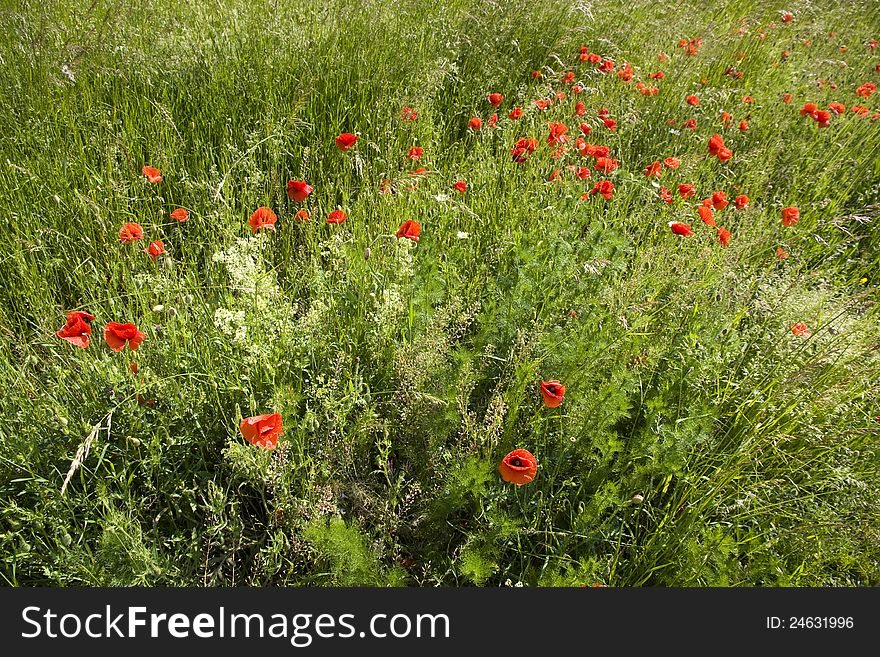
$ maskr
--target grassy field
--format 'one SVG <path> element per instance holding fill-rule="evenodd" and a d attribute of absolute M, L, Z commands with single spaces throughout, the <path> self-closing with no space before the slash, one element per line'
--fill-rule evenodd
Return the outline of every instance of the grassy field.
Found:
<path fill-rule="evenodd" d="M 370 0 L 0 2 L 0 388 L 0 574 L 5 585 L 129 585 L 880 586 L 880 95 L 865 83 L 880 84 L 880 12 L 876 2 L 649 2 L 645 0 Z M 239 427 L 244 418 L 276 413 L 284 420 L 275 449 L 250 444 Z M 535 455 L 538 473 L 524 486 L 504 481 L 498 466 L 516 448 Z M 137 350 L 113 351 L 103 333 L 108 322 L 133 323 L 145 336 Z M 57 336 L 71 310 L 92 315 L 90 344 L 82 348 Z M 552 409 L 542 400 L 541 383 L 553 379 L 565 386 L 564 402 Z M 276 224 L 253 231 L 248 221 L 261 206 L 273 210 Z M 287 196 L 290 179 L 314 188 L 302 203 Z M 420 224 L 419 241 L 395 236 L 408 219 Z M 143 228 L 142 238 L 124 242 L 119 231 L 133 221 Z M 359 137 L 348 151 L 334 143 L 343 132 Z M 143 166 L 159 169 L 162 181 L 150 183 Z M 788 207 L 799 208 L 799 222 L 782 221 Z M 326 223 L 334 209 L 347 213 L 344 223 Z M 726 144 L 709 152 L 714 133 Z"/>

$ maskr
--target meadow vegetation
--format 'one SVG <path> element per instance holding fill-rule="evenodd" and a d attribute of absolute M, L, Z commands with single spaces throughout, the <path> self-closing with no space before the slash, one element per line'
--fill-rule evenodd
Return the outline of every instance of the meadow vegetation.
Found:
<path fill-rule="evenodd" d="M 880 224 L 880 94 L 857 96 L 859 86 L 880 81 L 880 10 L 876 2 L 571 0 L 313 0 L 78 2 L 7 0 L 0 4 L 0 571 L 5 585 L 134 585 L 835 586 L 880 585 Z M 280 413 L 284 429 L 273 451 L 248 443 L 238 427 L 243 417 Z M 501 480 L 498 462 L 520 447 L 539 462 L 535 479 L 522 487 Z M 55 336 L 73 309 L 95 315 L 90 345 L 82 349 Z M 134 323 L 146 335 L 138 350 L 111 351 L 102 334 L 106 322 Z M 726 249 L 695 208 L 719 190 L 732 202 L 713 216 L 731 235 Z M 604 173 L 576 147 L 576 137 L 607 149 L 620 166 Z M 807 103 L 846 105 L 826 126 L 798 111 Z M 538 386 L 554 378 L 566 386 L 564 403 L 548 409 Z M 247 221 L 259 206 L 276 213 L 274 229 L 252 230 Z M 307 181 L 314 190 L 303 203 L 287 197 L 288 180 Z M 709 154 L 706 143 L 717 132 L 733 154 L 727 162 Z M 118 231 L 129 221 L 143 226 L 144 238 L 126 244 Z M 580 57 L 581 47 L 615 63 L 608 73 Z M 539 141 L 521 163 L 510 152 L 522 137 Z M 421 224 L 419 241 L 395 237 L 407 219 Z M 566 140 L 548 144 L 548 121 L 567 124 Z M 644 169 L 670 156 L 681 161 L 654 178 Z M 614 182 L 612 198 L 590 192 L 601 179 Z M 798 223 L 784 227 L 781 209 L 799 207 Z M 343 132 L 359 136 L 345 152 L 333 141 Z M 694 235 L 674 234 L 669 222 L 688 223 Z M 683 200 L 676 187 L 694 183 L 696 196 Z M 149 183 L 144 165 L 161 170 L 162 182 Z M 336 208 L 347 214 L 344 224 L 325 223 Z M 155 258 L 143 251 L 155 239 L 165 251 Z"/>

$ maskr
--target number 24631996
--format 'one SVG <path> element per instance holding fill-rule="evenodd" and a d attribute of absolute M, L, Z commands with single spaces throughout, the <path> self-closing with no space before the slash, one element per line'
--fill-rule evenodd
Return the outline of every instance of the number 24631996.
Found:
<path fill-rule="evenodd" d="M 850 629 L 854 627 L 854 621 L 853 617 L 849 617 L 803 616 L 805 617 L 795 616 L 785 618 L 773 616 L 766 617 L 766 625 L 767 629 Z"/>

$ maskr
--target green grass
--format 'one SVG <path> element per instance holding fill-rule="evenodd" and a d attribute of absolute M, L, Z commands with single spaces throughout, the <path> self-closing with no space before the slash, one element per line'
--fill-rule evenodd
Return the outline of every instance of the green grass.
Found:
<path fill-rule="evenodd" d="M 0 389 L 0 576 L 7 585 L 774 585 L 837 586 L 880 585 L 880 308 L 880 122 L 847 111 L 824 130 L 797 112 L 804 102 L 861 104 L 880 112 L 880 93 L 860 99 L 854 89 L 865 82 L 880 83 L 877 3 L 717 2 L 462 0 L 78 3 L 21 0 L 0 7 Z M 583 120 L 594 126 L 588 141 L 609 146 L 620 169 L 579 182 L 564 166 L 594 164 L 573 149 L 556 161 L 545 141 L 550 120 L 568 123 L 571 147 Z M 750 206 L 717 212 L 716 221 L 733 232 L 729 249 L 698 219 L 694 205 L 717 190 L 749 194 Z M 242 417 L 282 413 L 285 433 L 273 452 L 246 443 L 237 427 Z M 664 172 L 659 184 L 695 183 L 698 196 L 666 205 L 642 169 L 670 155 L 682 159 L 681 169 Z M 540 463 L 535 481 L 519 488 L 500 480 L 497 463 L 514 448 L 530 449 Z M 138 352 L 112 353 L 101 336 L 107 321 L 135 322 L 147 336 Z M 92 345 L 80 350 L 53 335 L 74 308 L 94 314 Z M 581 45 L 636 70 L 630 84 L 577 59 Z M 504 93 L 497 130 L 468 131 L 468 119 L 491 115 L 488 92 Z M 277 231 L 251 235 L 246 220 L 261 205 L 278 213 Z M 568 388 L 562 407 L 545 409 L 537 386 L 557 378 Z M 536 137 L 542 145 L 526 163 L 515 164 L 508 152 L 520 137 Z M 288 179 L 307 180 L 316 190 L 301 206 L 284 194 Z M 708 138 L 721 132 L 735 155 L 727 164 L 707 154 Z M 579 200 L 603 176 L 615 181 L 614 198 Z M 144 225 L 145 240 L 123 245 L 117 231 L 128 220 Z M 423 225 L 418 245 L 393 236 L 407 218 Z M 562 88 L 569 96 L 542 113 L 531 102 Z M 89 435 L 91 448 L 61 495 L 68 468 Z M 343 154 L 332 141 L 341 131 L 360 134 L 356 148 Z M 168 253 L 153 262 L 142 250 L 151 239 L 162 239 Z M 667 228 L 674 219 L 692 224 L 697 235 L 681 239 Z M 145 163 L 162 169 L 164 181 L 151 186 L 139 172 Z M 784 229 L 779 210 L 798 205 L 801 222 Z M 578 97 L 560 79 L 570 69 L 586 89 Z M 610 133 L 595 117 L 603 105 L 620 126 Z M 678 39 L 703 38 L 698 55 L 686 56 Z M 337 205 L 349 214 L 341 226 L 323 223 Z M 661 88 L 656 98 L 636 92 L 638 80 Z M 413 144 L 425 148 L 417 165 L 405 157 Z M 431 172 L 410 191 L 415 165 Z M 168 217 L 178 206 L 191 212 L 185 224 Z M 404 105 L 420 113 L 414 123 L 399 119 Z M 811 338 L 791 334 L 796 322 L 807 323 Z M 519 122 L 506 118 L 514 104 L 526 109 Z M 463 196 L 450 188 L 460 178 L 470 187 Z M 721 111 L 733 114 L 733 127 L 722 129 Z M 378 193 L 387 178 L 398 193 Z M 293 220 L 303 205 L 313 220 Z"/>

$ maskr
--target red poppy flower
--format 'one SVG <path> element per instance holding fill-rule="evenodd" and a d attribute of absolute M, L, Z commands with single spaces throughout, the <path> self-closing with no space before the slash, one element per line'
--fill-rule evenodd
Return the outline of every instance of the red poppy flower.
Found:
<path fill-rule="evenodd" d="M 739 126 L 739 132 L 743 132 L 747 131 L 749 126 L 747 121 L 744 119 L 740 121 Z"/>
<path fill-rule="evenodd" d="M 714 227 L 717 225 L 714 219 L 713 213 L 711 208 L 704 205 L 697 206 L 697 210 L 701 220 L 708 225 Z"/>
<path fill-rule="evenodd" d="M 527 154 L 531 154 L 537 149 L 539 144 L 537 139 L 531 138 L 521 138 L 515 143 L 514 148 L 509 152 L 513 157 L 514 161 L 521 163 L 527 159 Z"/>
<path fill-rule="evenodd" d="M 129 350 L 137 350 L 141 343 L 146 337 L 144 333 L 139 330 L 136 325 L 129 323 L 124 324 L 113 322 L 109 322 L 105 325 L 104 332 L 104 337 L 106 342 L 111 349 L 116 352 L 122 351 L 128 342 Z"/>
<path fill-rule="evenodd" d="M 277 222 L 277 216 L 270 208 L 264 207 L 260 207 L 249 217 L 248 224 L 254 233 L 263 228 L 266 228 L 273 231 L 275 230 L 274 224 Z"/>
<path fill-rule="evenodd" d="M 721 115 L 721 120 L 724 127 L 729 127 L 732 121 L 732 115 L 724 110 Z"/>
<path fill-rule="evenodd" d="M 294 216 L 295 220 L 300 222 L 309 221 L 310 215 L 308 211 L 304 209 L 299 209 Z"/>
<path fill-rule="evenodd" d="M 312 186 L 303 181 L 293 180 L 289 180 L 287 184 L 287 194 L 289 198 L 297 202 L 302 202 L 314 191 Z"/>
<path fill-rule="evenodd" d="M 566 134 L 568 130 L 567 126 L 563 123 L 557 122 L 552 122 L 549 124 L 550 128 L 550 133 L 547 139 L 547 143 L 551 145 L 560 144 L 566 142 L 568 138 L 567 138 Z"/>
<path fill-rule="evenodd" d="M 92 331 L 88 323 L 95 319 L 95 317 L 83 311 L 71 311 L 66 313 L 66 324 L 59 330 L 54 335 L 80 348 L 86 348 L 89 344 L 89 337 Z"/>
<path fill-rule="evenodd" d="M 685 223 L 672 221 L 669 225 L 673 233 L 682 236 L 690 236 L 694 235 L 690 225 Z"/>
<path fill-rule="evenodd" d="M 480 130 L 482 126 L 482 119 L 478 117 L 474 117 L 469 120 L 468 125 L 470 129 L 475 130 Z"/>
<path fill-rule="evenodd" d="M 559 168 L 555 168 L 550 174 L 548 177 L 548 181 L 551 182 L 561 179 L 560 173 L 561 173 Z"/>
<path fill-rule="evenodd" d="M 566 390 L 565 386 L 557 380 L 542 381 L 539 387 L 545 406 L 551 408 L 555 408 L 559 406 L 563 403 Z"/>
<path fill-rule="evenodd" d="M 630 64 L 627 61 L 618 72 L 617 74 L 620 79 L 625 82 L 631 82 L 634 72 Z"/>
<path fill-rule="evenodd" d="M 137 222 L 128 222 L 122 226 L 119 232 L 120 240 L 125 243 L 135 242 L 143 237 L 143 228 Z"/>
<path fill-rule="evenodd" d="M 162 240 L 156 240 L 151 242 L 145 250 L 145 254 L 146 253 L 154 260 L 166 252 Z"/>
<path fill-rule="evenodd" d="M 668 157 L 664 159 L 663 163 L 668 169 L 675 170 L 679 168 L 681 163 L 680 160 L 674 157 Z"/>
<path fill-rule="evenodd" d="M 397 231 L 396 236 L 398 238 L 405 238 L 418 243 L 421 230 L 421 227 L 419 223 L 413 220 L 408 220 L 402 224 Z"/>
<path fill-rule="evenodd" d="M 602 73 L 609 73 L 613 71 L 615 67 L 614 62 L 609 59 L 604 59 L 596 68 Z"/>
<path fill-rule="evenodd" d="M 648 96 L 657 96 L 659 93 L 659 88 L 654 86 L 655 87 L 645 87 L 640 90 L 640 94 Z M 696 126 L 695 120 L 691 119 L 691 123 L 692 121 L 694 129 Z"/>
<path fill-rule="evenodd" d="M 329 214 L 326 220 L 326 224 L 341 224 L 348 218 L 345 212 L 339 209 L 338 209 L 329 213 Z"/>
<path fill-rule="evenodd" d="M 601 61 L 601 57 L 599 54 L 595 53 L 588 53 L 587 56 L 586 60 L 590 63 L 598 63 Z"/>
<path fill-rule="evenodd" d="M 830 102 L 829 105 L 829 109 L 836 114 L 840 115 L 846 113 L 846 107 L 844 104 L 836 102 Z"/>
<path fill-rule="evenodd" d="M 583 135 L 588 136 L 590 135 L 592 128 L 589 124 L 585 123 L 582 123 L 579 125 L 579 129 Z"/>
<path fill-rule="evenodd" d="M 694 118 L 690 118 L 689 120 L 684 123 L 682 127 L 687 129 L 696 130 L 697 126 L 696 120 Z"/>
<path fill-rule="evenodd" d="M 787 251 L 785 251 L 782 247 L 778 247 L 776 250 L 776 255 L 777 259 L 782 260 L 784 260 L 788 259 L 789 255 Z"/>
<path fill-rule="evenodd" d="M 726 193 L 721 191 L 717 191 L 712 194 L 711 200 L 711 204 L 713 208 L 717 211 L 723 210 L 729 203 L 726 199 Z"/>
<path fill-rule="evenodd" d="M 401 116 L 402 120 L 415 121 L 418 117 L 418 112 L 412 108 L 408 106 L 404 106 L 402 109 Z"/>
<path fill-rule="evenodd" d="M 521 117 L 523 113 L 523 109 L 520 107 L 514 107 L 508 115 L 511 120 L 516 120 Z"/>
<path fill-rule="evenodd" d="M 782 21 L 787 23 L 792 21 L 794 16 L 791 12 L 787 11 L 783 11 L 781 15 Z"/>
<path fill-rule="evenodd" d="M 686 100 L 687 104 L 688 104 L 695 107 L 698 106 L 699 102 L 699 98 L 695 95 L 688 95 L 685 100 Z"/>
<path fill-rule="evenodd" d="M 660 188 L 659 194 L 662 200 L 668 204 L 673 204 L 673 197 L 671 191 L 666 187 L 664 186 Z"/>
<path fill-rule="evenodd" d="M 607 200 L 610 200 L 613 196 L 614 190 L 615 188 L 613 182 L 609 180 L 601 180 L 596 183 L 590 192 L 591 195 L 598 193 Z"/>
<path fill-rule="evenodd" d="M 581 100 L 576 103 L 574 114 L 577 116 L 584 116 L 586 113 L 586 106 Z"/>
<path fill-rule="evenodd" d="M 791 93 L 784 93 L 782 99 L 784 103 L 789 103 L 791 102 L 793 97 Z"/>
<path fill-rule="evenodd" d="M 163 178 L 159 169 L 149 166 L 142 166 L 142 174 L 146 176 L 149 183 L 155 184 L 161 182 Z"/>
<path fill-rule="evenodd" d="M 501 105 L 504 99 L 503 95 L 499 93 L 488 93 L 488 100 L 490 104 L 497 108 Z"/>
<path fill-rule="evenodd" d="M 179 208 L 170 213 L 170 217 L 180 222 L 184 222 L 188 220 L 189 216 L 189 212 L 185 209 Z"/>
<path fill-rule="evenodd" d="M 518 449 L 511 452 L 504 457 L 499 465 L 499 471 L 503 480 L 516 485 L 523 485 L 529 483 L 535 478 L 537 471 L 537 462 L 534 456 L 529 451 L 522 449 Z"/>
<path fill-rule="evenodd" d="M 577 94 L 578 94 L 582 93 L 583 89 L 580 85 L 574 85 L 572 88 L 572 93 Z"/>
<path fill-rule="evenodd" d="M 596 169 L 602 172 L 606 173 L 610 173 L 617 169 L 618 165 L 618 160 L 607 157 L 601 156 L 596 158 Z"/>
<path fill-rule="evenodd" d="M 540 70 L 536 70 L 532 72 L 531 77 L 534 79 L 540 79 L 544 76 Z"/>
<path fill-rule="evenodd" d="M 408 158 L 414 161 L 419 161 L 423 154 L 423 147 L 413 146 L 415 147 L 410 148 L 408 152 Z"/>
<path fill-rule="evenodd" d="M 242 420 L 239 427 L 242 434 L 247 441 L 252 444 L 267 449 L 273 449 L 277 446 L 278 438 L 283 432 L 282 419 L 280 414 L 270 414 L 250 417 Z"/>
<path fill-rule="evenodd" d="M 782 224 L 786 227 L 790 227 L 796 224 L 800 218 L 800 213 L 798 207 L 789 207 L 783 208 L 781 212 L 782 216 Z"/>
<path fill-rule="evenodd" d="M 687 183 L 685 184 L 679 184 L 678 189 L 679 194 L 682 199 L 686 199 L 695 195 L 696 193 L 694 184 Z"/>
<path fill-rule="evenodd" d="M 591 173 L 590 169 L 586 167 L 580 167 L 573 165 L 568 168 L 573 170 L 576 178 L 579 180 L 584 180 L 589 177 L 590 177 Z"/>
<path fill-rule="evenodd" d="M 454 189 L 463 195 L 467 190 L 467 185 L 466 181 L 461 180 L 457 181 L 453 184 L 453 189 Z"/>
<path fill-rule="evenodd" d="M 335 139 L 335 143 L 338 148 L 343 151 L 347 151 L 353 147 L 356 143 L 359 138 L 355 135 L 350 133 L 342 133 Z"/>
<path fill-rule="evenodd" d="M 875 84 L 870 82 L 867 82 L 857 87 L 856 91 L 856 95 L 866 98 L 870 97 L 876 90 L 877 88 Z"/>
<path fill-rule="evenodd" d="M 719 151 L 717 155 L 719 161 L 725 162 L 729 161 L 732 157 L 732 151 L 726 147 L 722 147 Z"/>
<path fill-rule="evenodd" d="M 805 323 L 802 322 L 794 324 L 791 328 L 793 334 L 799 337 L 811 337 L 811 330 L 807 327 Z"/>
<path fill-rule="evenodd" d="M 723 139 L 719 134 L 715 133 L 710 138 L 708 144 L 708 152 L 712 155 L 719 156 L 720 151 L 725 148 L 725 143 Z"/>
<path fill-rule="evenodd" d="M 607 118 L 603 118 L 602 121 L 607 128 L 612 131 L 617 131 L 617 124 L 616 120 L 611 119 Z"/>
<path fill-rule="evenodd" d="M 815 118 L 816 111 L 818 110 L 818 106 L 814 103 L 810 102 L 806 102 L 803 107 L 798 111 L 803 116 L 809 116 Z"/>
<path fill-rule="evenodd" d="M 851 111 L 857 114 L 861 115 L 865 115 L 869 112 L 869 108 L 865 106 L 861 105 L 854 105 L 851 107 Z"/>
<path fill-rule="evenodd" d="M 646 167 L 643 172 L 647 177 L 661 177 L 662 171 L 662 163 L 659 161 L 655 161 Z"/>
<path fill-rule="evenodd" d="M 720 244 L 722 248 L 727 248 L 730 242 L 731 236 L 730 231 L 724 228 L 718 228 L 717 233 L 718 238 Z"/>
<path fill-rule="evenodd" d="M 488 127 L 493 129 L 498 127 L 497 126 L 498 120 L 499 118 L 497 113 L 493 113 L 489 118 L 487 122 Z"/>
<path fill-rule="evenodd" d="M 734 204 L 737 209 L 742 209 L 746 207 L 750 201 L 749 197 L 746 195 L 737 195 L 734 200 Z"/>
<path fill-rule="evenodd" d="M 534 101 L 534 105 L 541 110 L 546 110 L 551 104 L 549 100 L 543 99 L 539 99 Z"/>

